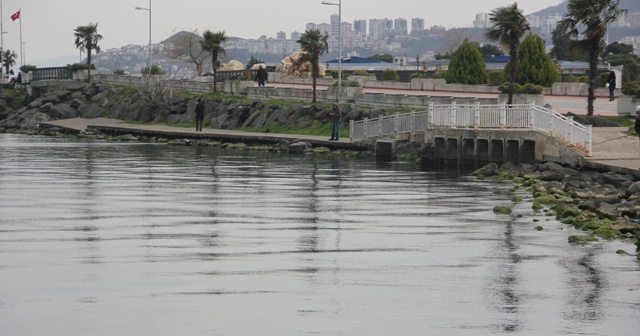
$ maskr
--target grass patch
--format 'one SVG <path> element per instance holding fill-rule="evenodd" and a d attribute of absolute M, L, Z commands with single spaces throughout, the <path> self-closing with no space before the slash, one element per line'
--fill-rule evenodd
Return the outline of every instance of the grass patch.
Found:
<path fill-rule="evenodd" d="M 632 118 L 625 116 L 601 116 L 601 117 L 610 121 L 618 123 L 621 126 L 625 127 L 629 127 L 634 126 L 634 122 L 635 122 L 634 118 Z"/>
<path fill-rule="evenodd" d="M 241 128 L 240 131 L 250 132 L 265 133 L 293 134 L 306 135 L 329 136 L 331 135 L 332 122 L 316 122 L 310 127 L 302 129 L 295 127 L 288 126 L 284 125 L 265 126 L 257 128 L 248 128 L 250 127 Z M 349 129 L 345 127 L 341 127 L 339 131 L 340 138 L 341 137 L 349 138 Z"/>

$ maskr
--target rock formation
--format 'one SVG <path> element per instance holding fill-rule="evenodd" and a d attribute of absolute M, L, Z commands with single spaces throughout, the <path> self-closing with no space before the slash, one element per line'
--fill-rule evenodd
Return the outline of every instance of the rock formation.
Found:
<path fill-rule="evenodd" d="M 223 64 L 219 70 L 222 71 L 239 71 L 244 70 L 244 65 L 240 62 L 236 60 L 232 60 L 227 63 Z"/>
<path fill-rule="evenodd" d="M 282 64 L 276 67 L 276 71 L 280 71 L 286 76 L 291 77 L 308 78 L 312 78 L 312 66 L 310 62 L 303 62 L 300 60 L 301 56 L 305 53 L 302 49 L 298 49 L 289 56 L 282 59 Z M 319 73 L 318 78 L 324 78 L 326 74 L 325 71 L 325 67 L 321 64 L 319 64 Z"/>

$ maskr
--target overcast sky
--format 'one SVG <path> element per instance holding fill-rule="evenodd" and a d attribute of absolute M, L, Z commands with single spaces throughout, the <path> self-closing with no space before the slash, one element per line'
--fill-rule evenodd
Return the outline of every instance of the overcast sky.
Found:
<path fill-rule="evenodd" d="M 136 6 L 149 7 L 149 0 L 1 0 L 2 4 L 3 43 L 5 49 L 20 51 L 20 24 L 22 28 L 22 39 L 25 49 L 24 56 L 27 64 L 38 65 L 38 61 L 63 56 L 80 55 L 74 44 L 73 30 L 78 26 L 98 22 L 98 32 L 104 37 L 100 44 L 102 49 L 116 48 L 128 44 L 147 45 L 149 38 L 149 11 L 135 10 Z M 228 36 L 245 38 L 275 37 L 277 32 L 284 31 L 289 38 L 292 31 L 304 32 L 306 23 L 328 23 L 330 15 L 338 13 L 338 7 L 322 5 L 320 0 L 237 0 L 231 1 L 209 0 L 151 0 L 152 18 L 152 43 L 156 43 L 181 30 L 198 30 L 226 31 Z M 342 22 L 352 22 L 357 19 L 386 18 L 406 18 L 409 22 L 414 17 L 425 18 L 425 26 L 440 25 L 449 28 L 471 26 L 476 13 L 487 12 L 498 7 L 513 4 L 514 0 L 442 0 L 438 1 L 422 0 L 344 0 L 342 4 Z M 527 14 L 558 4 L 563 0 L 518 0 L 518 6 Z M 21 20 L 11 21 L 11 15 L 21 9 Z"/>

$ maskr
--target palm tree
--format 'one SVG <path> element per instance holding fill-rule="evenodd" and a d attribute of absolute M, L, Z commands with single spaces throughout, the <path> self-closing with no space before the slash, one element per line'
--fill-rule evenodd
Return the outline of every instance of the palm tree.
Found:
<path fill-rule="evenodd" d="M 17 55 L 14 51 L 7 49 L 6 51 L 2 52 L 1 58 L 4 64 L 6 74 L 9 74 L 10 68 L 10 67 L 14 65 L 16 61 Z"/>
<path fill-rule="evenodd" d="M 87 53 L 88 82 L 90 82 L 91 64 L 92 49 L 99 53 L 100 49 L 98 42 L 102 39 L 102 35 L 97 33 L 97 27 L 98 23 L 91 23 L 85 26 L 79 26 L 74 29 L 75 43 L 76 47 L 82 51 Z"/>
<path fill-rule="evenodd" d="M 605 45 L 603 39 L 606 33 L 608 24 L 616 20 L 616 19 L 627 10 L 619 9 L 619 0 L 569 0 L 567 8 L 567 12 L 562 20 L 558 23 L 558 31 L 567 32 L 572 39 L 569 43 L 570 49 L 587 52 L 589 56 L 589 65 L 588 112 L 589 116 L 593 115 L 594 109 L 593 102 L 595 98 L 596 77 L 597 66 Z"/>
<path fill-rule="evenodd" d="M 214 33 L 209 30 L 205 30 L 203 34 L 203 38 L 200 42 L 202 49 L 210 54 L 212 58 L 212 63 L 214 79 L 214 92 L 217 92 L 216 88 L 217 78 L 217 70 L 220 64 L 218 60 L 218 56 L 221 55 L 226 56 L 226 52 L 222 45 L 224 43 L 228 41 L 228 37 L 226 35 L 224 31 Z"/>
<path fill-rule="evenodd" d="M 509 84 L 509 94 L 507 104 L 512 104 L 513 100 L 514 86 L 517 70 L 517 65 L 518 49 L 522 38 L 527 30 L 529 30 L 529 25 L 526 19 L 517 7 L 517 3 L 512 4 L 514 5 L 499 8 L 492 11 L 489 15 L 493 26 L 486 31 L 485 35 L 488 40 L 494 41 L 498 41 L 509 48 L 510 63 Z"/>
<path fill-rule="evenodd" d="M 300 57 L 300 61 L 305 62 L 309 61 L 312 65 L 312 79 L 313 87 L 312 102 L 316 103 L 316 81 L 319 74 L 319 59 L 322 54 L 328 50 L 328 43 L 327 41 L 329 37 L 325 32 L 324 36 L 318 29 L 312 29 L 304 32 L 297 41 L 301 46 L 302 49 L 305 53 Z"/>

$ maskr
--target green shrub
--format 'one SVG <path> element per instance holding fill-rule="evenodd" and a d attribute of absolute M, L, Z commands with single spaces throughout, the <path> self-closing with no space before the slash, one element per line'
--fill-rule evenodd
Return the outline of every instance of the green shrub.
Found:
<path fill-rule="evenodd" d="M 148 67 L 145 67 L 141 69 L 141 74 L 149 74 L 149 71 L 151 75 L 163 75 L 167 73 L 161 68 L 157 65 L 153 64 L 151 67 L 150 72 Z"/>
<path fill-rule="evenodd" d="M 629 82 L 624 82 L 622 86 L 621 90 L 624 95 L 633 96 L 640 98 L 640 82 L 638 81 L 631 81 Z"/>
<path fill-rule="evenodd" d="M 113 71 L 113 74 L 116 75 L 125 75 L 125 71 L 122 69 L 117 69 Z"/>
<path fill-rule="evenodd" d="M 382 72 L 382 80 L 387 81 L 397 81 L 398 79 L 398 72 L 392 69 L 388 68 Z"/>
<path fill-rule="evenodd" d="M 496 86 L 500 86 L 503 82 L 503 71 L 501 70 L 491 70 L 488 72 L 489 80 L 489 85 Z"/>
<path fill-rule="evenodd" d="M 589 83 L 589 77 L 587 76 L 581 76 L 579 77 L 578 78 L 578 82 L 583 83 Z"/>
<path fill-rule="evenodd" d="M 374 74 L 370 74 L 365 70 L 355 70 L 352 74 L 352 75 L 357 76 L 375 76 Z"/>
<path fill-rule="evenodd" d="M 71 71 L 85 70 L 89 68 L 89 66 L 85 63 L 73 63 L 75 64 L 67 65 L 67 66 L 71 68 Z M 93 64 L 90 65 L 91 70 L 95 70 L 95 65 Z"/>
<path fill-rule="evenodd" d="M 330 71 L 330 76 L 331 76 L 336 79 L 338 78 L 338 73 L 340 72 L 336 69 Z M 346 75 L 344 71 L 341 71 L 342 79 L 346 79 Z"/>
<path fill-rule="evenodd" d="M 528 83 L 524 85 L 521 85 L 517 83 L 514 83 L 514 93 L 521 94 L 541 94 L 543 90 L 543 87 L 539 85 Z M 509 83 L 504 83 L 498 86 L 498 90 L 502 93 L 508 93 L 510 87 Z"/>
<path fill-rule="evenodd" d="M 413 79 L 414 78 L 427 78 L 429 77 L 425 74 L 419 73 L 413 73 L 409 76 Z"/>
<path fill-rule="evenodd" d="M 433 78 L 437 79 L 441 79 L 445 77 L 446 71 L 444 70 L 439 70 L 434 73 Z"/>
<path fill-rule="evenodd" d="M 569 76 L 565 77 L 564 82 L 573 83 L 578 83 L 579 81 L 578 77 L 577 77 L 573 75 L 567 75 Z"/>
<path fill-rule="evenodd" d="M 341 87 L 361 87 L 361 85 L 358 81 L 346 80 L 347 81 L 342 81 L 341 85 L 343 86 Z M 332 84 L 332 86 L 338 87 L 338 82 L 337 81 Z"/>

